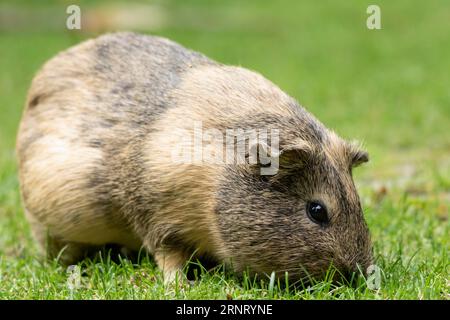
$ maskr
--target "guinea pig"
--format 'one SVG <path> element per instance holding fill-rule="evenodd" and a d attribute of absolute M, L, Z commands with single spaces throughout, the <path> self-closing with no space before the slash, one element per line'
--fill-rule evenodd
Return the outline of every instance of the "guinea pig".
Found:
<path fill-rule="evenodd" d="M 368 154 L 356 143 L 346 141 L 327 128 L 283 91 L 259 74 L 240 67 L 223 65 L 164 38 L 132 33 L 114 33 L 89 40 L 60 53 L 46 63 L 32 81 L 19 129 L 16 148 L 19 165 L 19 179 L 25 213 L 37 240 L 50 257 L 58 257 L 63 264 L 74 264 L 94 248 L 107 244 L 115 244 L 133 250 L 144 249 L 153 256 L 166 281 L 172 281 L 191 257 L 202 257 L 228 265 L 238 273 L 287 275 L 292 281 L 309 277 L 321 279 L 332 265 L 344 275 L 364 270 L 372 263 L 372 247 L 369 233 L 352 176 L 352 168 L 368 160 Z M 219 157 L 213 161 L 205 156 L 236 155 L 233 161 Z M 256 132 L 260 140 L 241 136 L 243 132 Z M 244 147 L 244 153 L 238 154 L 237 143 Z M 181 150 L 187 150 L 188 157 L 179 157 Z"/>

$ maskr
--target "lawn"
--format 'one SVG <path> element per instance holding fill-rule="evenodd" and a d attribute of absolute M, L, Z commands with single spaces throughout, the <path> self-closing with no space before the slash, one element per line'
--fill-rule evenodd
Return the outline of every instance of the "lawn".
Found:
<path fill-rule="evenodd" d="M 325 124 L 346 138 L 362 140 L 369 153 L 372 161 L 357 170 L 355 178 L 373 240 L 377 266 L 381 269 L 381 283 L 379 289 L 371 289 L 362 282 L 356 287 L 335 285 L 328 281 L 318 282 L 306 288 L 285 287 L 265 281 L 242 280 L 221 271 L 199 273 L 196 282 L 189 285 L 165 287 L 153 261 L 143 254 L 138 264 L 122 258 L 118 261 L 105 252 L 96 259 L 83 261 L 79 266 L 82 274 L 80 286 L 72 290 L 68 282 L 71 273 L 53 261 L 44 261 L 39 257 L 21 206 L 14 153 L 15 135 L 30 81 L 40 66 L 57 52 L 101 31 L 76 32 L 65 30 L 66 1 L 0 1 L 0 299 L 288 299 L 450 299 L 449 254 L 450 160 L 450 6 L 448 0 L 414 1 L 263 1 L 154 1 L 155 23 L 141 26 L 136 30 L 168 37 L 223 63 L 243 66 L 260 72 L 295 98 Z M 366 29 L 366 7 L 373 2 L 381 6 L 382 30 Z M 100 1 L 81 1 L 81 12 L 105 5 Z"/>

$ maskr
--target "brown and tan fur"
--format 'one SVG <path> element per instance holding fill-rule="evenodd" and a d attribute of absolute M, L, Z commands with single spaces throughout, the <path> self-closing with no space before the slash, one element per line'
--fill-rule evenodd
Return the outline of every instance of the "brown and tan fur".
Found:
<path fill-rule="evenodd" d="M 229 263 L 238 271 L 250 270 L 258 273 L 289 272 L 294 279 L 307 273 L 321 277 L 331 262 L 344 272 L 356 271 L 358 263 L 364 270 L 372 261 L 370 239 L 351 174 L 352 167 L 367 160 L 367 154 L 330 131 L 277 87 L 257 73 L 241 68 L 222 65 L 165 39 L 128 33 L 117 33 L 87 41 L 59 54 L 45 65 L 32 82 L 19 131 L 17 146 L 21 191 L 26 212 L 36 237 L 52 257 L 61 253 L 61 260 L 66 263 L 76 262 L 91 248 L 112 242 L 136 250 L 143 246 L 151 254 L 170 280 L 193 253 Z M 191 130 L 195 121 L 201 121 L 204 129 L 213 128 L 223 131 L 232 128 L 276 128 L 280 129 L 280 172 L 266 179 L 256 175 L 250 165 L 203 164 L 174 164 L 171 158 L 172 150 L 179 141 L 181 130 Z M 305 214 L 305 203 L 316 198 L 327 205 L 331 221 L 329 226 L 323 227 L 312 222 Z M 217 143 L 213 148 L 224 148 Z"/>

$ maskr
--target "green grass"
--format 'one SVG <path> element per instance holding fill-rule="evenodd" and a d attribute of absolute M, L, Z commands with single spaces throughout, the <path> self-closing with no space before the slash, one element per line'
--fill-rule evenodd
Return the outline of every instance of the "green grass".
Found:
<path fill-rule="evenodd" d="M 224 63 L 240 65 L 260 72 L 298 100 L 328 126 L 345 137 L 363 140 L 371 156 L 371 162 L 356 172 L 356 180 L 373 240 L 377 264 L 382 270 L 381 288 L 373 291 L 362 283 L 356 288 L 334 285 L 329 281 L 318 282 L 308 288 L 283 288 L 266 280 L 262 284 L 249 279 L 239 280 L 232 275 L 220 271 L 201 274 L 192 285 L 165 287 L 152 260 L 145 256 L 136 265 L 127 260 L 113 263 L 108 255 L 81 262 L 82 278 L 80 288 L 72 291 L 67 286 L 68 272 L 55 262 L 44 262 L 39 258 L 20 204 L 14 154 L 15 135 L 29 83 L 40 65 L 57 52 L 74 44 L 91 35 L 67 32 L 64 28 L 55 29 L 43 19 L 32 27 L 0 28 L 0 299 L 225 299 L 229 297 L 236 299 L 450 299 L 448 209 L 450 205 L 450 61 L 450 6 L 446 0 L 418 1 L 375 1 L 382 9 L 382 30 L 370 31 L 365 28 L 366 8 L 372 1 L 232 1 L 194 1 L 180 1 L 158 2 L 166 17 L 166 23 L 150 32 L 168 37 Z M 36 2 L 20 1 L 7 3 L 0 1 L 0 12 L 11 7 L 29 12 L 40 12 L 49 8 L 62 16 L 54 17 L 54 21 L 64 21 L 66 3 L 51 1 Z M 83 2 L 82 9 L 102 2 Z"/>

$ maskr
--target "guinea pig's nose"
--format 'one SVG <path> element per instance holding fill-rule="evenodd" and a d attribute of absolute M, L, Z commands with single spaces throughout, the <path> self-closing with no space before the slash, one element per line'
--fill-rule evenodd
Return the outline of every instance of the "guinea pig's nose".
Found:
<path fill-rule="evenodd" d="M 355 286 L 357 282 L 357 279 L 359 275 L 353 268 L 349 268 L 345 267 L 344 268 L 340 268 L 338 272 L 337 271 L 333 279 L 336 283 L 341 284 L 345 284 L 351 286 Z"/>
<path fill-rule="evenodd" d="M 351 282 L 352 282 L 357 275 L 353 270 L 347 269 L 343 271 L 343 277 L 346 281 L 350 283 Z"/>

